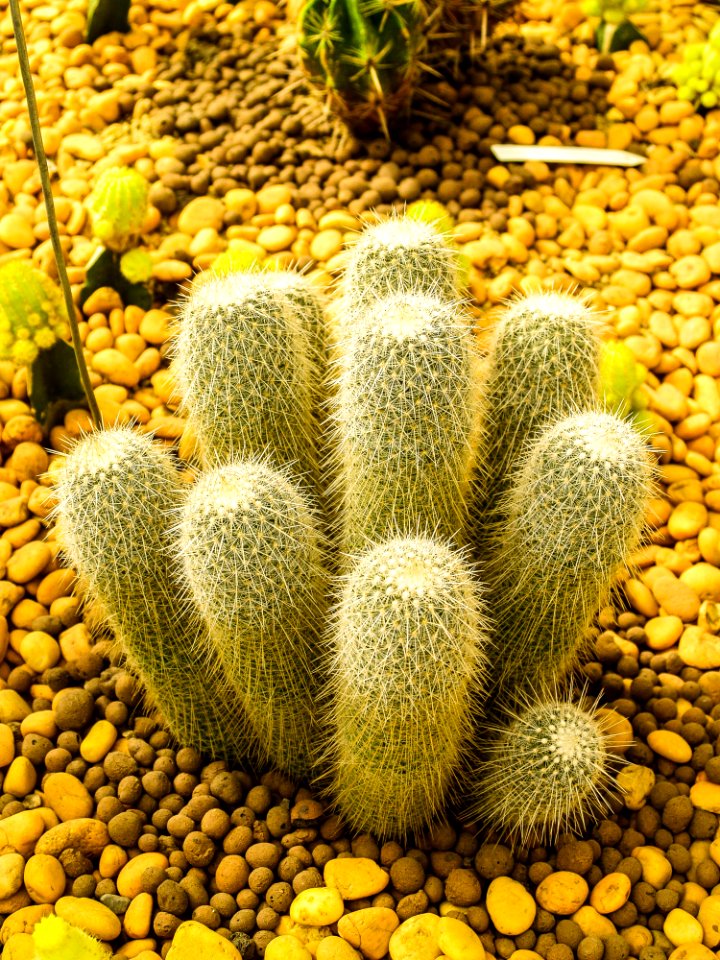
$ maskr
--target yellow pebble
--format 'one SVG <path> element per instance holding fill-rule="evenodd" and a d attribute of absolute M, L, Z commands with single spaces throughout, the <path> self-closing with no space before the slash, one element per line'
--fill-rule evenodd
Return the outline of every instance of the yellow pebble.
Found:
<path fill-rule="evenodd" d="M 631 810 L 638 810 L 642 807 L 655 784 L 655 774 L 651 768 L 634 764 L 628 764 L 618 772 L 617 779 L 618 787 L 623 791 L 623 800 L 627 808 Z"/>
<path fill-rule="evenodd" d="M 661 616 L 649 619 L 646 623 L 644 628 L 646 633 L 648 646 L 653 650 L 660 651 L 670 648 L 680 639 L 683 629 L 683 621 L 677 616 Z"/>
<path fill-rule="evenodd" d="M 368 907 L 346 914 L 339 920 L 337 927 L 338 934 L 352 946 L 359 949 L 367 960 L 382 960 L 388 952 L 388 946 L 391 936 L 398 926 L 399 920 L 394 910 L 386 907 Z"/>
<path fill-rule="evenodd" d="M 640 862 L 642 873 L 642 879 L 657 889 L 664 887 L 672 877 L 672 867 L 669 860 L 658 847 L 647 845 L 634 848 L 630 854 Z"/>
<path fill-rule="evenodd" d="M 437 930 L 437 945 L 444 955 L 450 960 L 485 960 L 485 951 L 483 945 L 478 936 L 465 922 L 449 917 L 441 917 Z"/>
<path fill-rule="evenodd" d="M 23 883 L 23 876 L 25 865 L 25 859 L 20 853 L 12 852 L 0 854 L 0 900 L 4 900 L 15 895 L 20 889 Z"/>
<path fill-rule="evenodd" d="M 404 921 L 394 932 L 390 938 L 389 947 L 390 960 L 436 960 L 441 953 L 437 940 L 439 934 L 441 918 L 433 914 L 424 913 L 412 917 Z"/>
<path fill-rule="evenodd" d="M 536 904 L 534 899 L 524 886 L 517 881 L 509 877 L 496 877 L 490 884 L 487 891 L 486 905 L 488 913 L 493 924 L 500 933 L 511 936 L 519 935 L 529 930 L 535 920 L 536 912 Z"/>
<path fill-rule="evenodd" d="M 707 947 L 700 943 L 689 943 L 676 947 L 670 954 L 667 960 L 717 960 L 717 954 Z"/>
<path fill-rule="evenodd" d="M 326 886 L 337 889 L 343 899 L 348 900 L 354 900 L 373 896 L 383 891 L 389 882 L 389 875 L 370 858 L 357 857 L 343 857 L 329 860 L 324 868 L 323 876 Z"/>
<path fill-rule="evenodd" d="M 343 898 L 337 889 L 326 887 L 305 889 L 295 897 L 290 906 L 290 916 L 295 922 L 314 927 L 329 925 L 338 921 L 343 914 L 344 910 Z"/>
<path fill-rule="evenodd" d="M 131 858 L 118 875 L 116 882 L 118 893 L 122 896 L 133 898 L 142 891 L 142 874 L 149 867 L 165 870 L 169 865 L 168 859 L 164 854 L 157 852 L 147 852 Z"/>
<path fill-rule="evenodd" d="M 180 924 L 175 933 L 170 950 L 166 954 L 165 960 L 216 960 L 242 960 L 240 953 L 227 939 L 197 921 L 189 920 Z"/>
<path fill-rule="evenodd" d="M 5 943 L 13 935 L 17 933 L 31 933 L 35 925 L 44 917 L 50 915 L 53 911 L 53 906 L 49 904 L 33 904 L 19 909 L 5 918 L 0 933 L 0 942 Z"/>
<path fill-rule="evenodd" d="M 686 501 L 677 505 L 672 512 L 668 521 L 668 529 L 672 537 L 677 540 L 683 540 L 697 537 L 700 532 L 707 524 L 708 516 L 707 509 L 703 504 L 690 501 Z"/>
<path fill-rule="evenodd" d="M 694 807 L 714 813 L 720 813 L 720 784 L 716 784 L 708 781 L 697 781 L 690 789 L 690 800 Z"/>
<path fill-rule="evenodd" d="M 316 951 L 315 960 L 361 960 L 360 954 L 344 940 L 338 936 L 328 936 L 318 942 Z"/>
<path fill-rule="evenodd" d="M 697 919 L 701 925 L 704 932 L 703 943 L 706 947 L 715 948 L 720 944 L 720 895 L 715 894 L 705 897 L 699 905 Z"/>
<path fill-rule="evenodd" d="M 603 940 L 617 932 L 615 926 L 607 916 L 602 915 L 593 907 L 589 904 L 586 904 L 573 914 L 571 918 L 581 929 L 585 937 L 596 937 Z"/>
<path fill-rule="evenodd" d="M 30 857 L 25 866 L 23 881 L 30 898 L 36 903 L 54 903 L 64 894 L 66 879 L 62 863 L 56 858 L 49 855 L 38 854 Z"/>
<path fill-rule="evenodd" d="M 55 913 L 69 923 L 79 927 L 101 940 L 108 941 L 115 939 L 121 933 L 121 923 L 117 915 L 102 903 L 93 899 L 84 897 L 63 896 L 55 904 Z"/>
<path fill-rule="evenodd" d="M 12 762 L 15 754 L 14 737 L 12 729 L 6 723 L 0 723 L 0 768 L 7 766 Z"/>
<path fill-rule="evenodd" d="M 308 950 L 302 945 L 298 939 L 291 935 L 281 935 L 270 942 L 265 949 L 265 960 L 312 960 L 312 956 Z"/>
<path fill-rule="evenodd" d="M 89 792 L 82 782 L 70 774 L 63 772 L 55 772 L 47 775 L 44 780 L 42 786 L 46 805 L 54 811 L 62 822 L 74 820 L 81 817 L 90 817 L 94 809 L 94 802 Z"/>
<path fill-rule="evenodd" d="M 5 944 L 2 955 L 3 960 L 36 960 L 37 953 L 35 947 L 35 942 L 30 933 L 16 933 L 11 935 Z"/>
<path fill-rule="evenodd" d="M 18 756 L 12 762 L 7 770 L 3 784 L 4 792 L 20 798 L 27 796 L 35 787 L 37 780 L 37 773 L 31 761 L 23 756 Z"/>
<path fill-rule="evenodd" d="M 710 599 L 715 600 L 720 599 L 720 571 L 710 563 L 699 562 L 694 564 L 680 574 L 680 581 L 691 587 L 702 600 Z"/>
<path fill-rule="evenodd" d="M 39 674 L 57 664 L 61 656 L 59 644 L 51 635 L 43 631 L 29 631 L 20 642 L 20 654 L 28 666 L 35 672 Z"/>
<path fill-rule="evenodd" d="M 689 762 L 692 756 L 692 748 L 679 734 L 665 730 L 651 731 L 647 738 L 648 744 L 655 754 L 676 763 L 684 764 Z"/>
<path fill-rule="evenodd" d="M 123 929 L 128 936 L 133 939 L 144 939 L 150 933 L 152 926 L 152 914 L 154 906 L 152 895 L 147 892 L 141 892 L 133 898 L 123 917 Z"/>
<path fill-rule="evenodd" d="M 704 934 L 702 926 L 696 918 L 681 908 L 675 908 L 668 913 L 663 924 L 663 932 L 674 946 L 678 946 L 690 943 L 702 943 Z"/>
<path fill-rule="evenodd" d="M 53 557 L 48 544 L 40 541 L 32 541 L 17 549 L 7 562 L 7 576 L 13 583 L 24 584 L 36 578 L 44 569 Z"/>
<path fill-rule="evenodd" d="M 625 873 L 613 872 L 604 876 L 594 887 L 590 895 L 590 905 L 596 909 L 600 914 L 607 914 L 619 909 L 626 903 L 630 895 L 632 883 L 629 877 Z"/>
<path fill-rule="evenodd" d="M 80 748 L 81 757 L 89 763 L 96 763 L 104 759 L 116 742 L 118 735 L 116 727 L 107 720 L 99 720 L 92 727 L 81 743 Z"/>
<path fill-rule="evenodd" d="M 587 898 L 589 891 L 588 885 L 583 877 L 570 871 L 556 871 L 545 878 L 538 886 L 535 893 L 536 900 L 541 907 L 549 912 L 562 915 L 568 915 L 577 911 Z"/>

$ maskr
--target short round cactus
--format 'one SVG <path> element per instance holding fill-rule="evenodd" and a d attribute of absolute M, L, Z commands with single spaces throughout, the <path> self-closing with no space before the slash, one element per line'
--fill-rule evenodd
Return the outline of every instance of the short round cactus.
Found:
<path fill-rule="evenodd" d="M 103 944 L 82 929 L 70 924 L 59 916 L 53 914 L 42 917 L 32 928 L 32 943 L 35 951 L 34 956 L 35 960 L 104 960 L 108 955 Z"/>
<path fill-rule="evenodd" d="M 90 217 L 93 234 L 109 249 L 123 251 L 139 235 L 147 214 L 149 187 L 147 180 L 136 170 L 130 167 L 114 167 L 103 172 L 86 202 Z"/>
<path fill-rule="evenodd" d="M 379 836 L 400 836 L 425 825 L 441 811 L 472 733 L 473 717 L 479 702 L 485 662 L 485 626 L 478 586 L 463 554 L 440 542 L 424 538 L 391 540 L 361 555 L 347 576 L 334 618 L 331 687 L 334 696 L 329 723 L 332 739 L 327 753 L 333 769 L 333 788 L 341 814 L 353 828 L 371 830 Z"/>
<path fill-rule="evenodd" d="M 57 340 L 69 337 L 70 329 L 60 290 L 51 279 L 28 262 L 29 261 L 9 261 L 0 267 L 0 359 L 10 359 L 21 365 L 29 365 L 33 363 L 40 351 L 51 348 Z"/>
<path fill-rule="evenodd" d="M 549 697 L 538 702 L 522 706 L 505 727 L 484 731 L 488 745 L 486 758 L 471 777 L 467 792 L 470 797 L 468 815 L 472 820 L 484 823 L 523 844 L 540 838 L 553 843 L 562 830 L 579 831 L 590 814 L 596 814 L 606 807 L 611 785 L 608 747 L 603 727 L 592 706 L 581 706 L 569 701 Z"/>

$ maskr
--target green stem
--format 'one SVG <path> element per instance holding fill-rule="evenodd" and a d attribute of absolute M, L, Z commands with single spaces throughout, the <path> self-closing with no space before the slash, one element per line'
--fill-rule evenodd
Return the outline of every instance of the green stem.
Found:
<path fill-rule="evenodd" d="M 43 145 L 36 97 L 29 62 L 25 37 L 19 6 L 19 0 L 9 0 L 10 9 L 21 74 L 27 101 L 33 143 L 47 215 L 49 232 L 70 326 L 73 346 L 83 387 L 94 426 L 99 429 L 103 423 L 92 387 L 83 351 L 75 308 L 62 250 L 50 180 L 47 158 Z"/>

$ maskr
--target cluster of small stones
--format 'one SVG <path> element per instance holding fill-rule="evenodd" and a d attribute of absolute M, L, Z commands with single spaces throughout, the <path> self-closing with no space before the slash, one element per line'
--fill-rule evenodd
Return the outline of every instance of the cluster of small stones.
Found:
<path fill-rule="evenodd" d="M 699 40 L 712 8 L 666 3 L 636 18 L 652 43 L 604 59 L 590 48 L 592 25 L 569 3 L 558 14 L 527 3 L 525 27 L 492 43 L 467 84 L 433 91 L 453 100 L 451 125 L 410 125 L 404 144 L 346 142 L 339 157 L 332 129 L 289 87 L 288 31 L 271 1 L 154 0 L 131 7 L 132 32 L 83 43 L 85 1 L 24 3 L 47 148 L 56 171 L 57 201 L 71 281 L 77 293 L 93 248 L 82 202 L 96 176 L 118 162 L 133 165 L 152 182 L 147 231 L 158 293 L 208 267 L 228 247 L 259 262 L 302 264 L 329 284 L 342 268 L 343 253 L 369 209 L 421 198 L 442 200 L 458 221 L 453 236 L 471 262 L 470 285 L 481 325 L 487 309 L 515 289 L 565 288 L 580 281 L 648 371 L 662 486 L 652 506 L 650 542 L 637 555 L 622 596 L 599 614 L 592 658 L 583 668 L 619 735 L 633 738 L 613 815 L 579 837 L 513 849 L 478 825 L 451 822 L 404 845 L 351 835 L 313 790 L 270 772 L 258 780 L 173 743 L 84 607 L 72 571 L 63 568 L 52 525 L 53 479 L 61 458 L 49 453 L 28 403 L 25 373 L 0 362 L 0 941 L 9 960 L 25 960 L 28 928 L 52 911 L 89 930 L 119 959 L 419 960 L 419 942 L 431 944 L 429 956 L 482 960 L 711 960 L 720 946 L 720 110 L 701 117 L 661 82 L 664 58 L 681 42 Z M 188 446 L 166 357 L 171 311 L 123 306 L 114 290 L 100 289 L 86 303 L 80 325 L 101 413 L 151 432 L 184 455 Z M 28 258 L 53 271 L 8 14 L 0 20 L 0 258 Z M 535 162 L 507 169 L 488 155 L 491 142 L 568 142 L 633 148 L 648 155 L 642 170 L 551 167 Z M 86 411 L 74 410 L 51 432 L 49 447 L 61 452 L 90 425 Z"/>

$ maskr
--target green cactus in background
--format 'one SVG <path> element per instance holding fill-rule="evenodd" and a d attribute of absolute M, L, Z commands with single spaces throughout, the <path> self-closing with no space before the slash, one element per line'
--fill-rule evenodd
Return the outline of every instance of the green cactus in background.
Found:
<path fill-rule="evenodd" d="M 515 464 L 526 446 L 549 421 L 596 403 L 598 387 L 600 344 L 595 316 L 580 297 L 554 292 L 533 294 L 514 301 L 502 311 L 495 327 L 486 366 L 483 391 L 484 436 L 473 508 L 479 530 L 479 540 L 493 518 L 514 475 Z"/>
<path fill-rule="evenodd" d="M 334 617 L 330 683 L 334 696 L 330 720 L 332 737 L 328 752 L 333 772 L 333 788 L 341 814 L 352 828 L 370 830 L 379 837 L 402 836 L 427 824 L 441 810 L 470 736 L 485 665 L 485 625 L 476 582 L 463 554 L 434 539 L 416 538 L 387 541 L 360 556 L 347 576 Z"/>
<path fill-rule="evenodd" d="M 395 216 L 366 229 L 348 251 L 346 266 L 340 287 L 346 312 L 352 313 L 356 309 L 387 295 L 401 292 L 431 294 L 447 299 L 458 300 L 461 291 L 462 263 L 460 252 L 450 241 L 447 233 L 432 224 L 410 217 Z"/>
<path fill-rule="evenodd" d="M 223 276 L 211 276 L 193 289 L 180 308 L 178 333 L 175 343 L 175 367 L 184 409 L 191 427 L 201 441 L 206 465 L 220 465 L 239 457 L 268 456 L 276 466 L 293 465 L 294 474 L 315 479 L 317 468 L 313 400 L 317 392 L 318 370 L 311 357 L 312 350 L 307 329 L 286 295 L 282 295 L 272 287 L 269 274 L 239 273 Z"/>
<path fill-rule="evenodd" d="M 59 916 L 52 914 L 40 919 L 35 925 L 31 934 L 35 950 L 35 960 L 107 960 L 109 955 L 103 944 L 85 931 L 70 924 Z"/>
<path fill-rule="evenodd" d="M 603 405 L 606 410 L 630 421 L 637 431 L 645 435 L 651 434 L 655 426 L 651 415 L 647 413 L 648 399 L 640 388 L 647 376 L 647 368 L 635 359 L 633 352 L 623 341 L 609 341 L 601 344 L 600 375 L 600 394 Z"/>
<path fill-rule="evenodd" d="M 148 182 L 136 169 L 129 167 L 114 167 L 102 172 L 93 190 L 86 200 L 86 204 L 90 217 L 93 234 L 109 249 L 121 252 L 127 249 L 138 237 L 147 215 L 149 188 Z"/>
<path fill-rule="evenodd" d="M 244 757 L 245 751 L 236 699 L 209 654 L 209 642 L 189 603 L 182 599 L 172 529 L 182 498 L 182 486 L 170 456 L 148 437 L 129 428 L 115 428 L 85 436 L 68 455 L 55 488 L 62 546 L 69 561 L 102 605 L 125 656 L 138 674 L 153 704 L 162 711 L 169 728 L 180 743 L 195 746 L 215 756 Z"/>
<path fill-rule="evenodd" d="M 711 29 L 705 42 L 685 44 L 682 48 L 683 60 L 673 65 L 669 73 L 670 80 L 678 87 L 678 99 L 692 102 L 697 109 L 714 109 L 720 101 L 720 22 L 716 22 Z"/>
<path fill-rule="evenodd" d="M 587 627 L 604 602 L 618 568 L 639 542 L 652 480 L 650 451 L 643 439 L 628 422 L 605 412 L 588 412 L 564 418 L 545 429 L 519 465 L 516 478 L 506 498 L 504 515 L 490 536 L 485 570 L 502 658 L 492 666 L 501 694 L 508 700 L 539 683 L 557 683 L 575 664 Z"/>
<path fill-rule="evenodd" d="M 70 329 L 60 290 L 52 280 L 28 261 L 14 260 L 0 265 L 0 359 L 13 361 L 20 365 L 31 365 L 37 358 L 41 350 L 48 350 L 58 341 L 69 337 Z"/>
<path fill-rule="evenodd" d="M 315 715 L 323 678 L 317 635 L 322 621 L 326 578 L 317 523 L 306 497 L 285 475 L 258 461 L 247 461 L 220 467 L 201 475 L 186 499 L 180 524 L 178 546 L 193 599 L 209 628 L 211 641 L 225 671 L 241 697 L 256 740 L 256 754 L 291 774 L 308 774 L 318 734 Z"/>
<path fill-rule="evenodd" d="M 389 128 L 394 119 L 407 113 L 418 79 L 424 36 L 422 28 L 426 11 L 420 0 L 411 0 L 390 4 L 367 3 L 362 0 L 306 0 L 300 12 L 298 39 L 300 62 L 310 79 L 324 94 L 328 107 L 359 133 L 379 125 L 389 139 Z"/>
<path fill-rule="evenodd" d="M 426 294 L 402 293 L 387 296 L 358 314 L 338 347 L 338 371 L 333 411 L 337 488 L 330 491 L 338 496 L 341 550 L 351 553 L 393 535 L 413 536 L 434 533 L 464 541 L 471 476 L 477 451 L 479 418 L 478 359 L 470 318 L 457 305 Z"/>
<path fill-rule="evenodd" d="M 548 696 L 535 701 L 523 703 L 505 726 L 482 730 L 488 743 L 487 756 L 470 777 L 466 792 L 469 798 L 467 814 L 472 821 L 488 823 L 494 829 L 524 845 L 541 840 L 554 843 L 561 831 L 579 832 L 589 815 L 598 813 L 607 808 L 611 782 L 609 752 L 602 724 L 591 705 L 577 705 L 572 702 Z"/>

